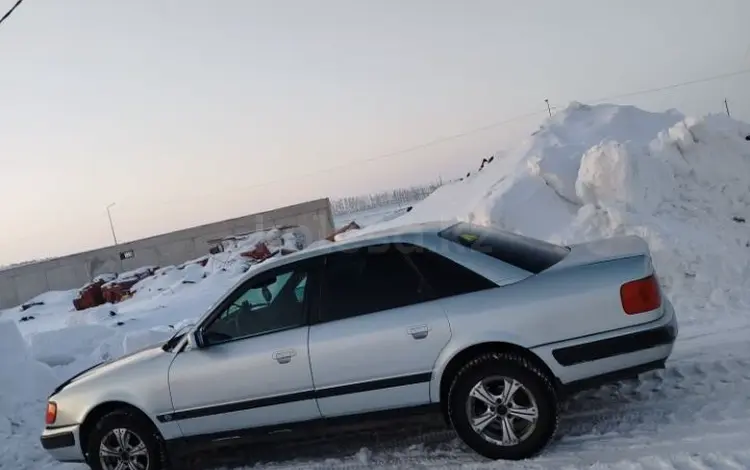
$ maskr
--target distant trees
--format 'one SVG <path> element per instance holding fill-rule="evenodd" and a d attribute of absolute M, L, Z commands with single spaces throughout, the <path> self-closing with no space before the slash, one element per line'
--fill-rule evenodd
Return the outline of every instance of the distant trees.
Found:
<path fill-rule="evenodd" d="M 397 205 L 404 205 L 420 201 L 428 196 L 438 188 L 443 185 L 443 180 L 423 185 L 401 188 L 364 195 L 345 197 L 331 200 L 332 209 L 335 214 L 346 214 L 364 211 L 386 206 Z"/>

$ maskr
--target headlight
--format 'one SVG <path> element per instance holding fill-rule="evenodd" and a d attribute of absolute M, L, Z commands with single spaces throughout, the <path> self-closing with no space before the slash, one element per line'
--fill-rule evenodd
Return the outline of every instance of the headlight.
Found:
<path fill-rule="evenodd" d="M 49 426 L 55 423 L 57 415 L 57 404 L 53 402 L 48 402 L 47 407 L 45 420 L 45 424 Z"/>

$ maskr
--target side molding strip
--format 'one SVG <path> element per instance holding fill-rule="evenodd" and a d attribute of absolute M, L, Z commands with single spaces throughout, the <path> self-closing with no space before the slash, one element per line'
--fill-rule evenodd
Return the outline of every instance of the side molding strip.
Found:
<path fill-rule="evenodd" d="M 243 401 L 232 403 L 161 414 L 156 417 L 159 422 L 169 422 L 223 414 L 301 401 L 339 396 L 411 385 L 430 382 L 432 378 L 432 373 L 417 374 L 386 379 L 377 380 L 353 384 L 306 391 L 290 394 Z"/>

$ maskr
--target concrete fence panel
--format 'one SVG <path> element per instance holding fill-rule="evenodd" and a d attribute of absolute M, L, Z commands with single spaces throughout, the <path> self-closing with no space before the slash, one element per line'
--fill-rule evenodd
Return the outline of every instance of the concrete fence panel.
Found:
<path fill-rule="evenodd" d="M 308 244 L 323 238 L 334 230 L 330 201 L 325 198 L 237 218 L 190 228 L 104 248 L 11 268 L 0 271 L 0 308 L 11 308 L 49 290 L 68 290 L 81 287 L 99 274 L 121 272 L 152 265 L 164 266 L 182 263 L 209 254 L 209 240 L 287 225 L 297 225 L 306 236 Z"/>

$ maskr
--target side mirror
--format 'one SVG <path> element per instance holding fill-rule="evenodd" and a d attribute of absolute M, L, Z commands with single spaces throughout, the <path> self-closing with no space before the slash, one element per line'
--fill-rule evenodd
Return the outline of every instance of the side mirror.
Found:
<path fill-rule="evenodd" d="M 197 349 L 202 349 L 206 347 L 205 340 L 201 331 L 197 330 L 190 334 L 190 340 L 192 345 Z"/>

